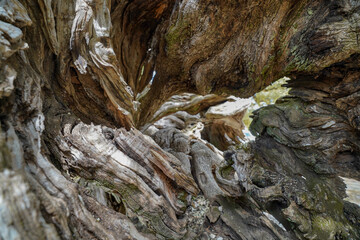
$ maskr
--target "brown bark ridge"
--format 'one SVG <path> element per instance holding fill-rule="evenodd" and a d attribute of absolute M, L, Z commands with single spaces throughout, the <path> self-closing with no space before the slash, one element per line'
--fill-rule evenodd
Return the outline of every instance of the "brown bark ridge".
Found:
<path fill-rule="evenodd" d="M 344 200 L 344 185 L 338 176 L 349 177 L 359 180 L 359 62 L 360 2 L 349 0 L 284 1 L 276 0 L 255 1 L 185 0 L 78 0 L 74 1 L 30 0 L 0 0 L 0 239 L 342 239 L 360 239 L 360 207 Z M 258 136 L 256 140 L 223 153 L 216 148 L 223 130 L 234 138 L 240 133 L 242 112 L 237 112 L 225 119 L 205 120 L 209 142 L 202 140 L 192 126 L 204 120 L 209 107 L 226 101 L 229 96 L 249 97 L 282 76 L 292 76 L 290 96 L 256 112 L 251 130 Z M 173 127 L 154 131 L 151 137 L 143 134 L 151 124 L 166 116 L 176 122 Z M 220 126 L 211 128 L 211 123 Z"/>

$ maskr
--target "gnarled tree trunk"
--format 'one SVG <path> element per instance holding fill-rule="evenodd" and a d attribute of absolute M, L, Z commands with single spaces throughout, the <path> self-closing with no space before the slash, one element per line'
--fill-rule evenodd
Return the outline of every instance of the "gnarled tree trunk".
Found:
<path fill-rule="evenodd" d="M 237 0 L 85 0 L 67 1 L 37 0 L 0 0 L 0 239 L 286 239 L 360 239 L 360 208 L 346 201 L 345 187 L 339 176 L 360 180 L 359 150 L 360 2 L 349 0 L 284 1 L 276 0 L 253 1 Z M 228 147 L 219 143 L 222 131 L 231 131 L 233 140 L 240 134 L 242 111 L 216 120 L 210 117 L 209 107 L 225 102 L 229 96 L 249 97 L 284 75 L 292 78 L 290 95 L 255 113 L 251 129 L 257 136 L 256 140 L 223 153 L 214 146 Z M 173 123 L 172 127 L 152 131 L 152 137 L 144 134 L 154 122 L 173 113 L 167 120 Z M 199 138 L 202 120 L 206 130 L 210 143 Z"/>

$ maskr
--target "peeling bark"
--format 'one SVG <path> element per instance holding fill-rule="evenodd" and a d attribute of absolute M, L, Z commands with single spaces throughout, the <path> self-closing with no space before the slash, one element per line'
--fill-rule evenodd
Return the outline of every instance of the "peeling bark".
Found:
<path fill-rule="evenodd" d="M 335 1 L 211 1 L 169 0 L 143 1 L 79 0 L 70 2 L 45 0 L 0 0 L 0 210 L 0 239 L 188 239 L 221 237 L 225 239 L 359 239 L 359 207 L 344 200 L 344 185 L 339 176 L 359 179 L 359 39 L 360 2 L 347 0 Z M 292 77 L 290 95 L 256 112 L 251 129 L 258 139 L 247 144 L 235 144 L 232 149 L 222 153 L 230 144 L 218 145 L 224 132 L 233 140 L 240 134 L 242 110 L 216 120 L 208 108 L 226 101 L 230 95 L 249 97 L 284 75 Z M 150 125 L 159 126 L 166 115 L 174 123 L 172 128 L 161 127 L 148 136 L 143 134 Z M 192 123 L 205 123 L 209 143 L 199 138 L 199 129 L 191 129 Z"/>

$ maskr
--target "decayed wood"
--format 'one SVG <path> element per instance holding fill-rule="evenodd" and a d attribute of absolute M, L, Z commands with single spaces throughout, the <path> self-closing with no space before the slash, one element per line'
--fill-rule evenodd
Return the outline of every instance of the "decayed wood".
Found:
<path fill-rule="evenodd" d="M 69 125 L 64 127 L 64 139 L 59 138 L 60 142 L 57 144 L 63 153 L 63 167 L 74 171 L 81 177 L 88 180 L 95 180 L 101 185 L 109 188 L 116 192 L 122 200 L 127 210 L 128 215 L 140 218 L 141 223 L 154 229 L 154 231 L 167 237 L 179 237 L 183 227 L 175 215 L 182 213 L 187 203 L 180 200 L 178 194 L 187 192 L 193 194 L 199 193 L 197 187 L 193 179 L 183 171 L 180 161 L 164 151 L 134 129 L 130 132 L 121 129 L 117 130 L 81 124 L 74 126 Z"/>
<path fill-rule="evenodd" d="M 226 101 L 227 98 L 212 94 L 203 96 L 189 93 L 178 95 L 173 96 L 160 107 L 154 115 L 152 119 L 146 124 L 152 123 L 170 114 L 175 113 L 181 111 L 185 111 L 193 115 L 198 113 L 212 106 Z"/>
<path fill-rule="evenodd" d="M 179 239 L 212 238 L 210 234 L 229 239 L 274 239 L 359 238 L 359 208 L 343 201 L 344 187 L 337 174 L 358 179 L 359 79 L 359 3 L 355 1 L 272 1 L 174 1 L 161 0 L 151 1 L 79 0 L 75 1 L 27 0 L 0 0 L 0 209 L 0 237 L 6 239 Z M 255 142 L 243 146 L 241 151 L 227 151 L 224 155 L 211 144 L 175 129 L 162 129 L 153 135 L 154 141 L 134 128 L 145 126 L 176 110 L 183 110 L 195 114 L 223 101 L 231 94 L 243 97 L 251 95 L 278 78 L 290 74 L 294 80 L 290 83 L 292 96 L 257 112 L 251 129 L 259 136 Z M 172 98 L 166 106 L 166 101 L 174 94 L 187 97 L 178 109 Z"/>
<path fill-rule="evenodd" d="M 60 85 L 63 99 L 73 111 L 84 119 L 104 124 L 129 127 L 134 125 L 141 126 L 156 118 L 155 114 L 162 104 L 173 95 L 186 92 L 201 94 L 232 94 L 242 97 L 250 96 L 275 80 L 285 75 L 304 73 L 312 74 L 336 62 L 343 61 L 358 51 L 357 36 L 358 23 L 357 3 L 350 1 L 266 1 L 258 4 L 242 1 L 180 1 L 152 1 L 150 5 L 139 1 L 89 1 L 79 0 L 68 4 L 52 3 L 50 1 L 24 2 L 23 12 L 26 8 L 33 16 L 40 14 L 38 18 L 33 19 L 39 34 L 43 35 L 58 64 L 54 72 L 56 83 Z M 28 17 L 20 27 L 30 24 Z M 81 103 L 90 102 L 92 109 Z"/>
<path fill-rule="evenodd" d="M 296 226 L 295 231 L 298 238 L 305 236 L 317 238 L 334 238 L 334 236 L 340 236 L 344 238 L 356 238 L 360 236 L 359 227 L 349 215 L 350 203 L 342 200 L 345 193 L 344 184 L 338 176 L 350 177 L 359 180 L 358 159 L 359 154 L 358 125 L 352 114 L 352 109 L 358 105 L 354 104 L 358 90 L 358 72 L 342 70 L 358 61 L 358 55 L 354 55 L 351 59 L 331 66 L 318 73 L 316 82 L 312 81 L 312 76 L 302 75 L 289 82 L 291 97 L 287 97 L 277 101 L 275 105 L 264 108 L 255 113 L 254 121 L 251 126 L 251 130 L 259 136 L 256 142 L 252 145 L 256 154 L 251 160 L 242 161 L 246 163 L 241 165 L 240 170 L 247 173 L 246 180 L 254 183 L 255 187 L 260 189 L 252 195 L 259 201 L 267 203 L 269 198 L 282 199 L 277 201 L 285 203 L 279 215 L 289 220 Z M 327 230 L 319 226 L 324 221 L 332 222 L 333 227 Z M 356 212 L 357 206 L 351 212 Z"/>

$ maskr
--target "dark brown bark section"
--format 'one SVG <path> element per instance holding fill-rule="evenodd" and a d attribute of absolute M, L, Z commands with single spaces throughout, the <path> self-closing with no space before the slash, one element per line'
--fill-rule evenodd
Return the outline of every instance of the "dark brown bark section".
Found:
<path fill-rule="evenodd" d="M 0 213 L 0 237 L 4 239 L 157 239 L 192 239 L 212 233 L 231 239 L 301 239 L 333 236 L 358 238 L 358 208 L 343 201 L 343 187 L 336 176 L 340 174 L 355 178 L 359 177 L 357 171 L 347 171 L 358 167 L 358 68 L 358 33 L 359 3 L 352 1 L 262 1 L 258 3 L 247 1 L 94 1 L 78 0 L 74 2 L 52 1 L 9 0 L 0 2 L 0 31 L 0 81 L 0 157 L 0 207 L 6 211 Z M 131 127 L 144 125 L 174 111 L 166 107 L 164 112 L 155 113 L 171 95 L 188 92 L 204 95 L 214 93 L 222 96 L 207 95 L 197 102 L 190 101 L 178 110 L 185 108 L 194 114 L 224 100 L 228 94 L 249 96 L 286 73 L 297 79 L 291 83 L 295 98 L 284 99 L 276 105 L 259 111 L 252 128 L 260 137 L 246 150 L 222 155 L 210 144 L 172 129 L 161 130 L 153 136 L 156 142 Z M 264 216 L 263 210 L 274 214 L 288 231 L 284 230 Z M 321 225 L 322 220 L 334 224 L 333 232 Z M 154 70 L 158 73 L 150 84 Z M 299 174 L 310 180 L 306 182 Z"/>
<path fill-rule="evenodd" d="M 359 55 L 355 54 L 350 58 L 325 69 L 318 73 L 315 81 L 312 75 L 300 75 L 288 84 L 292 89 L 289 96 L 278 100 L 276 104 L 259 110 L 256 114 L 251 127 L 253 132 L 258 135 L 256 142 L 252 144 L 254 156 L 249 176 L 254 184 L 260 189 L 281 188 L 282 192 L 270 194 L 271 200 L 278 204 L 277 209 L 279 218 L 288 219 L 290 226 L 296 227 L 295 231 L 299 238 L 314 236 L 321 239 L 346 238 L 359 238 L 359 227 L 355 217 L 349 217 L 349 208 L 356 215 L 359 207 L 341 199 L 345 196 L 343 183 L 338 176 L 359 179 L 359 158 L 358 125 L 353 116 L 354 108 L 354 100 L 358 94 L 359 69 L 356 64 L 359 60 Z M 269 206 L 269 200 L 263 199 L 255 193 L 256 199 Z M 325 221 L 330 222 L 332 227 L 328 229 L 319 227 Z M 348 230 L 344 231 L 343 226 L 347 226 Z"/>
<path fill-rule="evenodd" d="M 64 91 L 62 97 L 74 111 L 85 120 L 128 127 L 133 125 L 142 126 L 152 119 L 159 107 L 172 95 L 187 92 L 202 94 L 232 94 L 244 97 L 250 96 L 278 78 L 289 74 L 312 73 L 345 59 L 358 51 L 358 5 L 354 2 L 344 1 L 263 1 L 257 4 L 243 1 L 153 1 L 149 4 L 139 0 L 137 1 L 90 2 L 82 1 L 57 7 L 42 3 L 38 6 L 30 2 L 37 20 L 34 25 L 41 27 L 48 45 L 55 55 L 57 66 L 55 72 L 56 81 Z M 37 13 L 41 11 L 43 18 Z"/>

